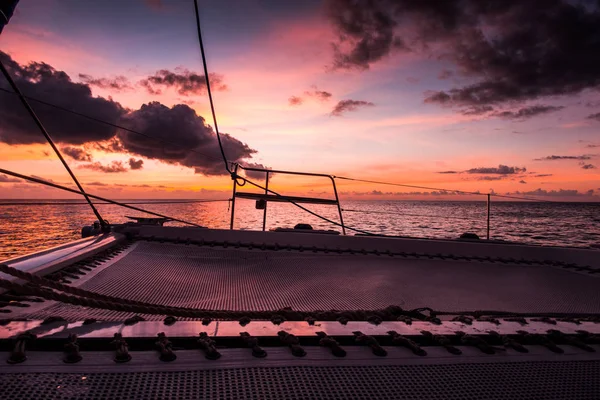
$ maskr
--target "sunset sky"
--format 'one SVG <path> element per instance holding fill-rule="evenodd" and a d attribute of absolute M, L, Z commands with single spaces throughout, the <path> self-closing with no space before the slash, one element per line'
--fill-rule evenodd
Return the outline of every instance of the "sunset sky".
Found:
<path fill-rule="evenodd" d="M 220 131 L 229 135 L 225 138 L 227 157 L 244 165 L 261 165 L 276 169 L 307 171 L 420 186 L 534 196 L 549 200 L 600 201 L 600 14 L 597 1 L 492 2 L 469 0 L 441 2 L 361 1 L 200 0 L 201 22 Z M 10 22 L 0 35 L 0 58 L 26 95 L 159 138 L 161 143 L 31 102 L 85 187 L 92 193 L 115 198 L 228 198 L 232 181 L 224 172 L 212 125 L 196 31 L 193 0 L 127 0 L 121 1 L 21 0 Z M 66 184 L 70 179 L 13 94 L 0 92 L 0 167 Z M 426 190 L 339 181 L 343 198 L 439 198 Z M 0 198 L 58 198 L 66 195 L 0 175 Z M 271 186 L 289 194 L 330 192 L 328 182 L 275 176 Z M 8 89 L 8 83 L 0 76 L 0 88 Z"/>

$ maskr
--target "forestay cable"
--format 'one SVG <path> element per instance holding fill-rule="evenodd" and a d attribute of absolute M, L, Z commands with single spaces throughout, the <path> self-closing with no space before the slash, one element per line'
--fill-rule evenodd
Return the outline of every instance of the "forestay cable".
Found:
<path fill-rule="evenodd" d="M 0 60 L 0 69 L 14 91 L 19 97 L 22 103 L 54 151 L 69 174 L 75 183 L 79 190 L 79 193 L 83 195 L 87 202 L 90 206 L 96 217 L 98 219 L 103 231 L 107 231 L 111 229 L 106 221 L 101 216 L 72 171 L 51 138 L 49 134 L 37 116 L 25 97 L 16 84 L 2 62 Z"/>

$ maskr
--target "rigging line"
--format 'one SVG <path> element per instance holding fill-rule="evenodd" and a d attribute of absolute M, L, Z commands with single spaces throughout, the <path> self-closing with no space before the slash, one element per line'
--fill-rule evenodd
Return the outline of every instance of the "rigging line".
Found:
<path fill-rule="evenodd" d="M 105 198 L 91 194 L 88 194 L 89 197 L 109 203 L 117 205 L 134 210 L 163 218 L 167 218 L 174 221 L 198 227 L 205 228 L 203 226 L 190 222 L 143 209 Z M 0 173 L 6 174 L 15 177 L 29 181 L 52 187 L 76 194 L 82 194 L 81 192 L 67 187 L 39 179 L 20 174 L 18 173 L 0 168 Z"/>
<path fill-rule="evenodd" d="M 354 178 L 338 176 L 333 177 L 337 179 L 353 181 L 369 183 L 395 186 L 412 188 L 452 192 L 464 194 L 470 194 L 474 195 L 487 196 L 488 193 L 474 192 L 451 189 L 447 189 L 412 185 L 378 181 L 369 180 Z M 543 202 L 548 202 L 553 203 L 554 201 L 549 200 L 518 196 L 506 195 L 502 195 L 494 193 L 489 193 L 491 196 L 524 200 Z"/>
<path fill-rule="evenodd" d="M 403 184 L 369 180 L 354 178 L 338 176 L 334 176 L 335 179 L 337 179 L 353 181 L 369 183 L 387 185 L 403 187 L 420 189 L 435 190 L 439 191 L 452 192 L 464 194 L 469 194 L 487 196 L 487 194 L 479 192 L 473 192 L 457 190 L 428 187 L 422 186 Z"/>
<path fill-rule="evenodd" d="M 222 202 L 229 201 L 229 199 L 220 199 L 216 200 L 192 200 L 170 201 L 158 201 L 124 202 L 121 204 L 128 205 L 134 204 L 139 205 L 164 204 L 182 204 L 199 203 L 218 202 Z M 0 202 L 0 206 L 10 206 L 19 205 L 30 206 L 34 205 L 38 206 L 41 205 L 63 205 L 67 206 L 74 205 L 88 205 L 84 202 L 70 202 L 66 201 L 60 202 L 28 202 L 22 201 L 20 202 Z M 101 202 L 97 202 L 96 205 L 106 205 L 111 203 Z"/>
<path fill-rule="evenodd" d="M 220 150 L 226 170 L 229 174 L 233 176 L 233 172 L 229 169 L 229 163 L 225 154 L 218 127 L 217 120 L 211 88 L 209 79 L 207 63 L 204 48 L 201 30 L 198 4 L 197 0 L 194 0 L 194 4 L 196 21 L 197 31 L 200 48 L 206 83 L 214 126 Z"/>
<path fill-rule="evenodd" d="M 490 193 L 491 196 L 495 196 L 496 197 L 513 199 L 524 200 L 541 202 L 554 203 L 556 202 L 551 200 L 542 199 L 527 197 L 516 196 L 508 195 L 503 195 L 492 193 Z"/>
<path fill-rule="evenodd" d="M 103 219 L 83 188 L 58 149 L 43 125 L 18 87 L 1 61 L 0 62 L 0 69 L 14 91 L 19 97 L 22 103 L 56 154 L 71 177 L 79 189 L 80 194 L 82 194 L 90 206 L 96 217 L 101 225 L 103 231 L 109 230 L 109 226 L 105 220 Z"/>
<path fill-rule="evenodd" d="M 163 144 L 168 144 L 178 146 L 183 148 L 183 146 L 172 141 L 165 140 L 137 131 L 97 118 L 51 103 L 29 96 L 23 96 L 27 99 L 51 107 L 100 123 L 135 134 L 151 139 Z M 221 158 L 206 154 L 193 149 L 185 149 L 188 151 L 193 152 L 216 161 L 221 161 Z M 18 94 L 13 91 L 4 88 L 0 88 L 1 91 L 11 94 Z"/>

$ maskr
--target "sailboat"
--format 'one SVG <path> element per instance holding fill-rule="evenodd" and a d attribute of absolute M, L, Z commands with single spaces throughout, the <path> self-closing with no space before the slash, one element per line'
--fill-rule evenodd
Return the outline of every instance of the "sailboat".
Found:
<path fill-rule="evenodd" d="M 86 197 L 99 221 L 82 229 L 82 239 L 0 263 L 0 347 L 5 362 L 0 363 L 0 399 L 107 399 L 111 398 L 252 399 L 600 399 L 600 254 L 598 250 L 529 245 L 468 238 L 449 240 L 390 237 L 363 232 L 345 225 L 333 175 L 317 175 L 333 182 L 335 199 L 283 196 L 268 188 L 269 174 L 313 174 L 229 165 L 224 154 L 224 163 L 233 181 L 231 229 L 210 229 L 190 222 L 188 227 L 168 226 L 174 218 L 153 212 L 153 217 L 136 217 L 124 224 L 108 224 L 94 206 L 92 199 L 111 202 L 138 211 L 147 211 L 85 192 L 43 126 L 13 81 L 13 88 L 68 170 L 79 189 L 62 188 Z M 340 232 L 322 231 L 300 223 L 295 229 L 245 231 L 233 229 L 236 198 L 252 199 L 267 216 L 269 202 L 286 202 L 310 211 L 301 204 L 322 204 L 338 207 Z M 265 184 L 259 184 L 239 173 L 244 170 L 265 174 Z M 56 187 L 61 185 L 2 169 L 15 177 Z M 256 186 L 261 194 L 238 190 L 245 185 Z M 13 8 L 2 9 L 7 22 Z M 10 82 L 10 75 L 3 65 L 1 70 Z"/>

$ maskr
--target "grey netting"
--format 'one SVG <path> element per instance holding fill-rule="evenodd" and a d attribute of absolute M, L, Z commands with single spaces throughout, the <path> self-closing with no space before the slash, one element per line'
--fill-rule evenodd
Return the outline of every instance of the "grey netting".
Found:
<path fill-rule="evenodd" d="M 482 364 L 397 366 L 357 366 L 317 367 L 305 366 L 262 368 L 243 368 L 197 371 L 161 372 L 109 373 L 76 374 L 56 373 L 7 374 L 0 376 L 0 399 L 84 399 L 318 399 L 455 399 L 468 400 L 491 399 L 522 400 L 539 399 L 584 399 L 597 400 L 600 396 L 600 361 L 578 361 L 574 362 L 541 362 Z"/>
<path fill-rule="evenodd" d="M 385 256 L 303 252 L 248 250 L 150 242 L 142 241 L 128 254 L 83 284 L 82 288 L 104 294 L 159 304 L 213 309 L 264 310 L 288 307 L 305 311 L 320 309 L 377 309 L 393 304 L 408 308 L 427 306 L 448 311 L 489 309 L 529 312 L 598 312 L 600 308 L 600 295 L 597 278 L 552 267 L 536 265 L 516 265 L 470 261 L 410 259 Z M 30 313 L 30 317 L 62 316 L 70 320 L 79 320 L 90 317 L 102 319 L 122 319 L 130 314 L 56 304 L 40 312 Z"/>

